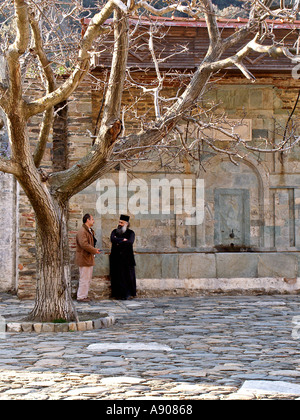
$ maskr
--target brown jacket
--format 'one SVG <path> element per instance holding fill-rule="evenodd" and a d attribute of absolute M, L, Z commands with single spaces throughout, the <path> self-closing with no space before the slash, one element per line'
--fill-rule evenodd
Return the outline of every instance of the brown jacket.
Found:
<path fill-rule="evenodd" d="M 96 254 L 97 250 L 94 246 L 94 234 L 90 233 L 85 223 L 79 230 L 76 236 L 76 253 L 75 262 L 79 267 L 86 266 L 95 266 L 95 261 L 94 254 Z"/>

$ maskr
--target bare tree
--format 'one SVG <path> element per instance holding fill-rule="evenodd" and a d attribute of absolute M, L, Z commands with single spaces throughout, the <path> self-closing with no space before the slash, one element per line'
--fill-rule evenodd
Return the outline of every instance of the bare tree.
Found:
<path fill-rule="evenodd" d="M 59 55 L 66 56 L 63 44 L 74 27 L 64 27 L 63 20 L 83 10 L 79 1 L 69 1 L 69 6 L 59 12 L 54 1 L 13 0 L 15 33 L 12 40 L 6 36 L 4 55 L 7 65 L 7 77 L 0 85 L 0 105 L 6 116 L 12 155 L 8 158 L 0 157 L 0 170 L 14 175 L 22 187 L 34 210 L 37 224 L 36 236 L 38 276 L 35 306 L 30 316 L 31 320 L 47 321 L 59 318 L 70 320 L 76 319 L 76 312 L 70 294 L 70 273 L 67 234 L 67 220 L 68 200 L 112 168 L 118 160 L 133 158 L 142 151 L 157 145 L 178 126 L 179 122 L 188 115 L 206 89 L 211 76 L 216 72 L 234 65 L 249 79 L 253 77 L 242 61 L 250 52 L 254 51 L 280 57 L 284 55 L 292 59 L 299 59 L 295 51 L 290 50 L 270 36 L 266 18 L 274 18 L 289 22 L 295 20 L 299 7 L 299 0 L 288 8 L 283 1 L 278 8 L 272 8 L 273 0 L 248 1 L 249 18 L 246 24 L 226 39 L 222 38 L 211 0 L 167 1 L 167 6 L 161 8 L 146 0 L 109 0 L 99 2 L 96 12 L 91 19 L 77 49 L 72 47 L 70 57 L 72 71 L 62 84 L 57 84 L 55 72 L 57 57 L 48 47 L 55 44 Z M 163 80 L 152 44 L 153 34 L 150 29 L 149 48 L 155 65 L 157 83 L 152 92 L 154 100 L 155 120 L 138 133 L 121 136 L 121 104 L 127 65 L 129 38 L 135 34 L 128 29 L 130 16 L 151 15 L 161 16 L 179 11 L 195 19 L 205 15 L 209 39 L 209 46 L 205 57 L 191 77 L 187 85 L 161 113 L 163 99 L 160 94 Z M 85 156 L 68 169 L 56 172 L 45 173 L 39 169 L 53 122 L 54 107 L 69 98 L 89 70 L 93 43 L 110 28 L 104 23 L 113 15 L 114 42 L 111 67 L 103 104 L 103 110 L 98 132 L 93 145 Z M 28 61 L 33 55 L 45 87 L 45 93 L 39 98 L 26 98 L 24 85 Z M 28 133 L 28 121 L 37 114 L 44 114 L 35 150 L 31 151 Z M 222 59 L 224 52 L 231 48 L 236 48 L 252 34 L 252 39 L 231 57 Z M 6 1 L 1 5 L 5 24 L 9 21 L 9 7 L 11 2 Z M 61 32 L 51 24 L 50 19 L 56 12 L 61 22 L 59 27 Z M 202 131 L 209 126 L 198 118 L 196 122 Z M 240 142 L 231 132 L 225 132 Z M 54 43 L 54 38 L 59 38 L 60 43 Z M 264 44 L 266 37 L 269 42 Z"/>

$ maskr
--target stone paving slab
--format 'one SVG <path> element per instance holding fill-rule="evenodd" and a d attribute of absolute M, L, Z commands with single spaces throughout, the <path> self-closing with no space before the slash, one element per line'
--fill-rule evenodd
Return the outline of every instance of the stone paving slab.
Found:
<path fill-rule="evenodd" d="M 148 343 L 143 343 L 135 342 L 137 343 L 124 342 L 119 343 L 98 343 L 92 344 L 87 347 L 87 350 L 103 352 L 111 350 L 121 350 L 126 351 L 130 350 L 137 351 L 141 350 L 150 351 L 159 351 L 157 352 L 166 351 L 172 351 L 171 347 L 157 343 L 150 342 Z"/>
<path fill-rule="evenodd" d="M 252 380 L 254 381 L 245 381 L 245 382 L 238 392 L 243 394 L 248 393 L 267 395 L 272 394 L 277 394 L 296 395 L 300 396 L 300 385 L 287 382 L 283 381 L 258 381 Z"/>
<path fill-rule="evenodd" d="M 169 399 L 173 400 L 230 399 L 255 399 L 264 397 L 270 399 L 299 399 L 300 375 L 300 317 L 299 295 L 253 296 L 221 296 L 166 297 L 125 301 L 107 300 L 76 304 L 82 310 L 108 312 L 114 315 L 116 323 L 102 330 L 47 333 L 6 332 L 0 340 L 0 399 L 98 399 L 102 400 L 135 399 Z M 25 313 L 33 307 L 33 301 L 20 301 L 12 295 L 0 294 L 0 316 L 18 312 Z M 280 383 L 288 384 L 289 392 L 278 388 L 276 393 L 245 392 L 245 386 L 250 383 L 266 383 L 271 386 Z M 156 350 L 152 348 L 153 342 L 157 344 Z M 94 347 L 100 344 L 104 347 Z"/>

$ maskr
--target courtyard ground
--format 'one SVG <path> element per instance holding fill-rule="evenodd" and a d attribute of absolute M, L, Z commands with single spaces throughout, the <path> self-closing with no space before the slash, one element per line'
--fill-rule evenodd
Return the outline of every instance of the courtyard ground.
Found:
<path fill-rule="evenodd" d="M 140 298 L 126 301 L 106 300 L 75 304 L 84 312 L 108 312 L 116 318 L 115 324 L 106 328 L 82 332 L 52 333 L 0 333 L 0 399 L 89 399 L 112 400 L 164 400 L 239 399 L 300 399 L 300 297 L 296 295 L 246 296 L 211 296 Z M 0 313 L 2 317 L 17 313 L 25 315 L 33 305 L 33 301 L 21 301 L 11 294 L 0 294 Z"/>

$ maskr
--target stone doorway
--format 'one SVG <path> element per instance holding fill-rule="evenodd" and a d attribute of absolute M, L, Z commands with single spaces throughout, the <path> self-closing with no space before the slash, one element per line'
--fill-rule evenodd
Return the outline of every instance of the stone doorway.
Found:
<path fill-rule="evenodd" d="M 215 188 L 215 223 L 214 242 L 217 247 L 246 247 L 250 246 L 250 195 L 249 190 L 243 189 L 235 189 Z"/>

